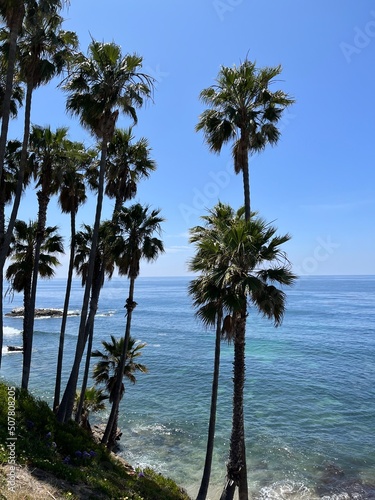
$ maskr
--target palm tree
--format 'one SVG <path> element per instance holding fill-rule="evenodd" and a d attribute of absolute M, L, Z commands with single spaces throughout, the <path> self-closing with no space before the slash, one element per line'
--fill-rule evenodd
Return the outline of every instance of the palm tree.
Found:
<path fill-rule="evenodd" d="M 159 216 L 160 210 L 153 210 L 149 213 L 149 208 L 138 203 L 129 207 L 123 207 L 117 214 L 116 221 L 120 230 L 124 236 L 123 250 L 116 260 L 119 270 L 119 275 L 127 275 L 130 281 L 128 297 L 125 304 L 127 321 L 126 319 L 125 335 L 120 363 L 119 374 L 123 373 L 127 355 L 131 327 L 132 313 L 137 304 L 134 300 L 134 289 L 135 281 L 139 275 L 140 271 L 140 262 L 143 258 L 147 261 L 154 261 L 164 249 L 162 241 L 153 235 L 161 231 L 160 225 L 164 219 Z M 115 422 L 121 398 L 121 379 L 119 378 L 114 390 L 112 408 L 105 432 L 101 441 L 110 448 L 114 445 L 111 439 L 116 429 Z"/>
<path fill-rule="evenodd" d="M 212 268 L 213 263 L 216 267 L 219 262 L 212 263 L 212 245 L 220 244 L 223 231 L 227 228 L 227 219 L 231 217 L 232 209 L 219 203 L 208 217 L 202 217 L 210 227 L 198 227 L 191 229 L 191 243 L 196 243 L 199 249 L 196 256 L 189 264 L 189 270 L 195 273 L 199 272 L 202 274 L 190 282 L 188 292 L 193 297 L 194 305 L 198 309 L 196 314 L 206 327 L 216 325 L 214 364 L 209 423 L 205 461 L 200 488 L 196 500 L 204 500 L 207 495 L 210 480 L 215 434 L 217 401 L 220 365 L 220 344 L 222 339 L 231 340 L 231 330 L 223 319 L 225 310 L 229 311 L 233 309 L 232 297 L 226 285 L 222 288 L 217 281 Z"/>
<path fill-rule="evenodd" d="M 8 141 L 5 153 L 4 166 L 0 180 L 0 245 L 4 238 L 5 226 L 5 206 L 11 202 L 15 193 L 17 174 L 20 162 L 21 144 L 17 139 L 12 141 Z M 2 299 L 3 295 L 3 269 L 1 269 L 0 276 L 0 359 L 0 366 L 1 364 L 1 353 L 3 342 L 3 303 Z M 24 185 L 26 186 L 31 178 L 28 171 L 24 178 Z"/>
<path fill-rule="evenodd" d="M 223 310 L 221 294 L 220 291 L 210 279 L 203 276 L 192 280 L 189 286 L 189 294 L 194 297 L 194 305 L 199 308 L 196 314 L 207 327 L 216 324 L 216 329 L 214 363 L 211 399 L 210 414 L 207 443 L 205 463 L 200 488 L 197 496 L 197 500 L 204 500 L 207 495 L 210 477 L 214 445 L 218 388 L 220 367 L 220 355 L 222 335 Z M 194 272 L 193 266 L 190 266 L 190 270 Z"/>
<path fill-rule="evenodd" d="M 232 332 L 224 318 L 224 313 L 233 309 L 233 299 L 227 287 L 221 288 L 219 284 L 216 282 L 214 274 L 208 273 L 209 269 L 203 255 L 201 254 L 190 262 L 189 266 L 189 270 L 195 273 L 205 271 L 201 275 L 191 281 L 188 290 L 189 294 L 193 297 L 193 303 L 197 310 L 196 315 L 207 328 L 214 326 L 216 327 L 214 363 L 211 398 L 210 413 L 207 442 L 205 462 L 202 477 L 200 488 L 197 496 L 197 500 L 204 500 L 207 495 L 209 485 L 213 455 L 216 420 L 216 416 L 218 389 L 220 368 L 220 359 L 221 343 L 222 339 L 231 340 L 231 336 Z M 201 240 L 205 235 L 200 235 L 197 240 L 193 235 L 191 242 L 195 242 L 204 243 Z"/>
<path fill-rule="evenodd" d="M 227 464 L 227 482 L 221 500 L 233 498 L 236 487 L 239 487 L 239 498 L 248 499 L 243 406 L 243 394 L 245 379 L 245 344 L 246 320 L 248 313 L 248 303 L 253 304 L 264 316 L 273 320 L 276 327 L 281 324 L 285 310 L 285 292 L 273 285 L 290 286 L 296 278 L 291 271 L 285 254 L 279 247 L 290 239 L 290 235 L 276 236 L 276 228 L 268 224 L 261 218 L 253 216 L 250 223 L 245 220 L 244 208 L 235 212 L 228 206 L 219 204 L 204 218 L 206 225 L 192 228 L 192 241 L 197 244 L 197 252 L 191 264 L 195 270 L 200 270 L 205 278 L 214 283 L 218 289 L 224 291 L 224 302 L 230 313 L 226 316 L 224 323 L 234 341 L 234 374 L 233 413 L 229 460 Z"/>
<path fill-rule="evenodd" d="M 9 120 L 12 113 L 12 98 L 14 79 L 14 74 L 16 62 L 17 42 L 18 37 L 22 24 L 25 13 L 25 4 L 24 0 L 0 0 L 0 14 L 8 29 L 7 38 L 7 58 L 6 71 L 2 72 L 5 77 L 2 100 L 1 113 L 2 120 L 0 142 L 0 177 L 2 172 L 4 161 L 6 148 Z"/>
<path fill-rule="evenodd" d="M 200 115 L 196 130 L 203 130 L 206 141 L 211 151 L 219 153 L 225 144 L 233 141 L 232 151 L 234 162 L 234 169 L 236 174 L 242 172 L 243 176 L 245 215 L 246 220 L 250 221 L 250 194 L 249 163 L 248 156 L 264 149 L 267 144 L 276 145 L 280 135 L 277 125 L 281 118 L 284 110 L 295 101 L 282 90 L 272 91 L 270 87 L 282 70 L 280 66 L 257 69 L 256 64 L 246 59 L 240 66 L 226 67 L 221 67 L 215 85 L 201 91 L 200 98 L 209 108 Z"/>
<path fill-rule="evenodd" d="M 99 239 L 95 257 L 94 272 L 90 302 L 90 308 L 85 327 L 85 337 L 88 341 L 85 366 L 81 390 L 81 395 L 80 400 L 77 406 L 75 419 L 78 423 L 81 418 L 84 402 L 83 394 L 85 394 L 89 373 L 94 330 L 94 323 L 99 301 L 100 292 L 104 284 L 105 274 L 110 280 L 115 269 L 114 256 L 118 251 L 117 246 L 118 242 L 121 243 L 116 237 L 114 231 L 114 227 L 111 221 L 105 221 L 101 223 L 99 230 Z M 82 279 L 82 286 L 86 285 L 88 271 L 93 229 L 84 223 L 83 228 L 77 235 L 77 249 L 74 261 L 74 266 L 78 274 Z"/>
<path fill-rule="evenodd" d="M 120 47 L 114 43 L 101 43 L 93 40 L 89 47 L 89 58 L 80 53 L 75 62 L 72 73 L 63 88 L 68 93 L 67 110 L 73 114 L 78 116 L 81 124 L 101 141 L 101 152 L 99 172 L 97 201 L 89 266 L 83 300 L 76 352 L 71 372 L 58 413 L 58 419 L 61 423 L 71 418 L 80 365 L 86 343 L 85 334 L 85 327 L 88 311 L 90 292 L 93 278 L 95 255 L 97 245 L 103 198 L 105 170 L 108 144 L 112 139 L 118 117 L 121 111 L 136 121 L 136 107 L 142 107 L 143 99 L 150 96 L 152 88 L 152 78 L 140 72 L 142 58 L 136 55 L 130 55 L 122 56 Z"/>
<path fill-rule="evenodd" d="M 109 398 L 109 402 L 113 404 L 117 397 L 116 390 L 118 384 L 120 388 L 120 401 L 123 397 L 125 392 L 125 388 L 122 377 L 126 377 L 131 383 L 135 384 L 136 380 L 134 373 L 138 371 L 145 374 L 148 371 L 145 365 L 137 362 L 137 358 L 142 355 L 142 349 L 147 345 L 144 343 L 140 343 L 130 336 L 128 342 L 128 346 L 125 365 L 122 369 L 122 354 L 124 349 L 125 337 L 117 339 L 111 334 L 111 342 L 102 341 L 104 352 L 97 350 L 92 353 L 92 356 L 101 358 L 94 368 L 93 375 L 96 385 L 104 384 L 106 390 Z M 112 434 L 110 438 L 112 442 L 111 445 L 113 447 L 115 443 L 118 420 L 118 407 L 115 417 Z"/>
<path fill-rule="evenodd" d="M 28 380 L 30 371 L 31 355 L 26 355 L 26 353 L 31 352 L 31 347 L 32 339 L 29 335 L 30 329 L 29 324 L 32 320 L 34 313 L 34 307 L 32 306 L 31 297 L 33 274 L 35 268 L 34 263 L 36 256 L 36 241 L 38 229 L 38 222 L 32 222 L 27 224 L 23 221 L 17 220 L 15 226 L 14 240 L 10 248 L 10 253 L 12 262 L 6 270 L 6 278 L 9 282 L 9 291 L 14 292 L 23 292 L 24 300 L 23 339 L 23 365 L 22 388 L 28 389 L 24 382 Z M 45 228 L 43 240 L 38 258 L 39 260 L 38 273 L 41 278 L 52 278 L 55 273 L 53 268 L 60 264 L 56 254 L 63 253 L 62 237 L 57 234 L 57 226 L 50 226 Z M 26 372 L 27 376 L 23 376 Z"/>
<path fill-rule="evenodd" d="M 67 128 L 58 128 L 54 134 L 49 127 L 45 128 L 34 126 L 30 138 L 31 155 L 34 166 L 34 177 L 36 181 L 38 204 L 38 225 L 36 234 L 34 266 L 30 301 L 31 310 L 35 309 L 38 276 L 39 256 L 43 242 L 46 225 L 48 204 L 50 200 L 50 196 L 57 193 L 59 186 L 57 174 L 64 166 L 66 162 L 67 150 Z M 25 326 L 27 328 L 25 334 L 29 340 L 24 355 L 26 362 L 25 367 L 30 366 L 34 324 L 34 315 L 31 315 L 30 319 Z M 28 388 L 29 371 L 25 370 L 23 374 L 22 382 L 22 386 Z"/>
<path fill-rule="evenodd" d="M 134 138 L 132 131 L 132 126 L 125 130 L 121 129 L 116 129 L 113 137 L 108 147 L 108 152 L 106 174 L 106 186 L 105 193 L 111 198 L 115 198 L 114 214 L 119 210 L 124 202 L 131 199 L 136 195 L 138 182 L 143 178 L 148 178 L 151 172 L 156 169 L 155 161 L 150 158 L 150 149 L 146 138 L 141 138 L 137 142 L 133 142 Z"/>
<path fill-rule="evenodd" d="M 76 243 L 76 216 L 79 208 L 86 200 L 86 194 L 85 173 L 90 166 L 94 158 L 95 152 L 90 150 L 86 151 L 82 143 L 67 143 L 67 162 L 59 177 L 59 203 L 62 212 L 70 214 L 71 237 L 70 240 L 70 255 L 67 282 L 61 326 L 59 344 L 53 409 L 56 411 L 60 400 L 61 380 L 65 332 L 72 284 Z"/>
<path fill-rule="evenodd" d="M 90 387 L 85 390 L 84 400 L 83 407 L 79 424 L 85 429 L 92 433 L 91 426 L 89 420 L 90 413 L 94 412 L 98 412 L 104 410 L 105 406 L 104 401 L 108 399 L 108 396 L 104 394 L 102 389 L 98 389 L 94 387 Z M 76 409 L 81 398 L 81 394 L 77 391 L 76 395 L 74 409 Z"/>
<path fill-rule="evenodd" d="M 7 230 L 0 253 L 0 268 L 4 266 L 7 252 L 10 242 L 14 225 L 17 215 L 22 193 L 23 179 L 26 166 L 28 142 L 29 142 L 32 95 L 34 90 L 44 84 L 48 83 L 52 78 L 61 73 L 68 63 L 71 56 L 78 43 L 76 34 L 72 32 L 61 30 L 63 19 L 58 13 L 62 3 L 56 0 L 41 0 L 28 3 L 21 32 L 17 46 L 18 50 L 19 72 L 20 80 L 26 83 L 25 113 L 22 151 L 16 192 Z"/>
<path fill-rule="evenodd" d="M 9 103 L 6 103 L 6 77 L 8 62 L 8 46 L 4 39 L 8 38 L 8 31 L 3 28 L 0 31 L 0 103 L 0 117 L 7 111 L 3 109 Z M 19 80 L 19 76 L 15 74 L 12 86 L 11 98 L 9 104 L 9 118 L 16 118 L 18 113 L 18 109 L 23 105 L 24 90 Z M 4 162 L 4 157 L 2 161 Z M 1 173 L 2 168 L 0 170 Z"/>

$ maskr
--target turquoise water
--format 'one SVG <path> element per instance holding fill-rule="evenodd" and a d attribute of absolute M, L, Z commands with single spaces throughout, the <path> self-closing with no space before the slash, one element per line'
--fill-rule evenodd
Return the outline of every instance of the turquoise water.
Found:
<path fill-rule="evenodd" d="M 249 483 L 253 499 L 318 499 L 375 498 L 375 453 L 375 277 L 311 277 L 300 279 L 295 287 L 288 292 L 288 309 L 282 326 L 277 329 L 251 309 L 247 329 L 247 381 L 245 399 Z M 149 465 L 177 480 L 192 496 L 197 490 L 203 468 L 210 398 L 214 342 L 214 333 L 204 329 L 195 317 L 187 291 L 188 278 L 138 278 L 134 295 L 138 305 L 134 313 L 133 336 L 147 343 L 142 360 L 149 368 L 149 374 L 139 374 L 137 385 L 127 387 L 121 410 L 120 423 L 123 432 L 121 453 L 133 464 L 142 467 Z M 223 342 L 216 441 L 210 498 L 216 499 L 224 483 L 230 433 L 233 347 Z M 33 392 L 52 402 L 60 319 L 53 318 L 37 319 L 30 386 Z M 113 279 L 103 289 L 95 329 L 95 348 L 111 334 L 123 335 L 125 323 L 123 307 L 127 291 L 127 280 Z M 36 307 L 63 307 L 65 280 L 40 283 Z M 0 375 L 16 383 L 20 381 L 21 354 L 5 354 Z M 75 347 L 79 317 L 69 317 L 65 361 L 65 380 Z M 21 344 L 22 320 L 5 317 L 5 344 Z M 74 285 L 70 309 L 80 310 L 82 291 L 78 280 Z M 7 311 L 22 304 L 22 297 L 15 296 L 13 303 L 4 304 Z M 95 419 L 105 418 L 106 412 Z"/>

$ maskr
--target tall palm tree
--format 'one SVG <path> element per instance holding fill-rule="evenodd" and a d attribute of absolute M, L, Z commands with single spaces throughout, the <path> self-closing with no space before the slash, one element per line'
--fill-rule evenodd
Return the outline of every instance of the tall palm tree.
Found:
<path fill-rule="evenodd" d="M 161 229 L 160 225 L 164 219 L 159 216 L 160 210 L 155 210 L 149 211 L 149 207 L 138 203 L 128 207 L 123 207 L 117 214 L 116 221 L 120 231 L 123 235 L 123 248 L 121 253 L 116 260 L 119 270 L 119 275 L 127 275 L 130 281 L 129 286 L 129 291 L 125 306 L 126 310 L 126 324 L 122 355 L 120 361 L 119 373 L 122 374 L 124 370 L 127 354 L 131 328 L 132 313 L 137 304 L 134 300 L 134 289 L 135 281 L 139 275 L 140 271 L 140 264 L 141 260 L 152 261 L 156 260 L 159 254 L 164 251 L 163 242 L 153 234 L 160 233 Z M 115 422 L 121 398 L 121 378 L 119 378 L 114 389 L 113 400 L 111 411 L 104 435 L 101 442 L 110 448 L 114 445 L 111 438 L 115 431 Z"/>
<path fill-rule="evenodd" d="M 38 227 L 36 233 L 34 267 L 32 278 L 32 285 L 30 298 L 31 310 L 35 309 L 36 296 L 38 279 L 39 255 L 42 247 L 47 218 L 47 210 L 51 195 L 56 194 L 59 186 L 57 174 L 64 166 L 66 162 L 67 150 L 67 128 L 59 128 L 53 133 L 49 127 L 45 128 L 34 126 L 30 138 L 31 155 L 34 166 L 34 177 L 36 181 L 38 204 Z M 32 315 L 25 326 L 27 329 L 25 333 L 28 339 L 28 342 L 24 353 L 25 365 L 26 369 L 23 373 L 22 382 L 22 386 L 28 388 L 29 371 L 26 367 L 30 368 L 34 325 L 34 315 Z"/>
<path fill-rule="evenodd" d="M 122 56 L 120 47 L 114 43 L 101 43 L 93 40 L 89 47 L 89 56 L 79 55 L 76 60 L 71 75 L 64 85 L 64 90 L 68 93 L 67 104 L 67 110 L 73 114 L 78 116 L 82 125 L 101 141 L 101 150 L 97 200 L 90 259 L 83 300 L 76 352 L 70 376 L 57 415 L 59 421 L 63 422 L 71 418 L 80 365 L 86 342 L 85 335 L 85 327 L 88 311 L 90 292 L 92 284 L 94 265 L 102 207 L 104 187 L 104 177 L 108 144 L 112 139 L 119 114 L 122 112 L 136 121 L 136 108 L 142 106 L 143 100 L 151 95 L 153 79 L 140 71 L 142 64 L 142 58 L 136 55 L 130 55 Z"/>
<path fill-rule="evenodd" d="M 5 81 L 2 112 L 2 121 L 0 141 L 0 176 L 3 166 L 8 130 L 9 120 L 12 113 L 11 109 L 12 93 L 14 89 L 14 75 L 17 59 L 17 44 L 19 36 L 21 32 L 25 14 L 30 18 L 35 15 L 38 16 L 38 11 L 49 13 L 58 12 L 67 1 L 57 0 L 39 0 L 39 2 L 27 2 L 24 0 L 0 0 L 0 15 L 6 26 L 6 35 L 4 39 L 4 44 L 6 42 L 7 64 L 4 73 L 6 76 Z"/>
<path fill-rule="evenodd" d="M 223 233 L 227 228 L 227 223 L 233 214 L 232 208 L 219 203 L 211 212 L 209 216 L 205 216 L 201 218 L 207 222 L 205 227 L 196 227 L 191 229 L 191 243 L 196 243 L 198 248 L 195 258 L 190 261 L 189 266 L 190 271 L 201 274 L 190 283 L 188 291 L 193 298 L 194 306 L 198 309 L 196 314 L 206 327 L 216 325 L 214 364 L 211 398 L 210 413 L 205 462 L 200 487 L 196 500 L 204 500 L 207 496 L 211 472 L 214 444 L 220 364 L 220 344 L 222 339 L 231 340 L 232 333 L 230 322 L 224 320 L 224 312 L 233 310 L 236 304 L 236 297 L 233 297 L 227 284 L 218 282 L 215 273 L 216 268 L 220 263 L 220 254 L 216 260 L 212 260 L 212 245 L 220 245 Z"/>
<path fill-rule="evenodd" d="M 63 356 L 66 326 L 74 268 L 74 263 L 76 243 L 76 217 L 79 207 L 87 200 L 86 192 L 85 173 L 92 163 L 96 153 L 90 150 L 85 150 L 83 143 L 72 142 L 67 143 L 67 161 L 65 166 L 59 176 L 59 204 L 63 213 L 70 214 L 70 255 L 67 282 L 60 333 L 55 388 L 53 408 L 56 412 L 60 400 L 61 380 Z"/>
<path fill-rule="evenodd" d="M 94 330 L 94 323 L 99 301 L 100 292 L 104 284 L 105 274 L 110 280 L 115 269 L 114 256 L 118 251 L 117 246 L 120 242 L 116 237 L 114 231 L 114 227 L 111 221 L 105 221 L 101 223 L 99 230 L 99 239 L 95 257 L 94 272 L 90 302 L 89 312 L 85 327 L 85 337 L 88 341 L 86 355 L 86 360 L 83 377 L 81 391 L 81 396 L 77 406 L 75 419 L 78 423 L 80 421 L 84 403 L 84 396 L 87 385 L 89 373 Z M 78 274 L 82 279 L 82 286 L 85 285 L 87 278 L 93 231 L 91 227 L 84 224 L 83 229 L 77 235 L 77 249 L 74 261 L 74 266 Z"/>
<path fill-rule="evenodd" d="M 222 295 L 221 291 L 209 277 L 202 276 L 193 280 L 189 286 L 189 294 L 193 296 L 194 300 L 194 305 L 199 308 L 196 314 L 207 327 L 216 325 L 214 364 L 211 398 L 210 413 L 205 462 L 200 488 L 197 496 L 197 500 L 204 500 L 207 495 L 211 471 L 214 443 L 218 389 L 220 368 L 220 356 L 222 335 L 223 319 L 223 312 Z M 195 271 L 194 266 L 190 265 L 190 271 Z"/>
<path fill-rule="evenodd" d="M 128 347 L 125 365 L 121 371 L 122 364 L 121 361 L 125 341 L 124 337 L 117 339 L 111 334 L 111 342 L 102 341 L 104 352 L 96 350 L 92 353 L 93 357 L 101 358 L 94 367 L 93 377 L 97 385 L 104 384 L 110 403 L 114 402 L 116 398 L 116 386 L 120 385 L 120 399 L 124 398 L 125 386 L 123 382 L 123 377 L 135 385 L 136 381 L 134 373 L 138 371 L 145 374 L 148 371 L 145 365 L 137 362 L 137 358 L 142 355 L 142 351 L 147 343 L 140 343 L 130 336 L 128 342 Z M 114 431 L 111 437 L 112 442 L 112 447 L 115 443 L 117 426 L 118 422 L 118 407 L 113 427 Z"/>
<path fill-rule="evenodd" d="M 243 177 L 245 214 L 246 220 L 250 221 L 250 194 L 249 155 L 262 151 L 267 144 L 275 145 L 279 138 L 280 132 L 277 126 L 285 109 L 293 104 L 294 100 L 287 94 L 280 90 L 272 91 L 270 87 L 282 70 L 282 66 L 257 68 L 256 63 L 246 60 L 238 66 L 228 67 L 221 67 L 215 85 L 201 91 L 200 98 L 208 108 L 200 116 L 196 131 L 203 130 L 206 141 L 211 151 L 219 154 L 224 144 L 233 142 L 232 151 L 234 162 L 234 169 L 236 174 L 242 172 Z"/>
<path fill-rule="evenodd" d="M 2 172 L 4 162 L 9 122 L 10 117 L 12 113 L 12 98 L 14 79 L 14 74 L 16 62 L 17 42 L 18 37 L 22 24 L 25 13 L 25 0 L 0 0 L 0 14 L 7 27 L 6 39 L 7 41 L 7 58 L 6 71 L 3 71 L 5 82 L 4 81 L 1 111 L 2 122 L 0 140 L 0 177 Z"/>
<path fill-rule="evenodd" d="M 8 141 L 5 153 L 4 166 L 0 180 L 0 245 L 4 238 L 5 226 L 5 206 L 11 202 L 15 193 L 17 174 L 20 162 L 21 144 L 18 140 L 11 140 L 13 141 Z M 3 303 L 2 299 L 3 295 L 3 269 L 1 269 L 0 276 L 0 356 L 0 366 L 1 364 L 1 353 L 3 342 Z M 24 185 L 26 186 L 31 178 L 28 171 L 24 178 Z"/>
<path fill-rule="evenodd" d="M 221 343 L 222 339 L 231 340 L 232 331 L 224 317 L 225 312 L 231 311 L 236 303 L 235 297 L 231 296 L 230 290 L 224 285 L 223 289 L 215 278 L 215 274 L 210 272 L 211 267 L 204 255 L 203 249 L 189 264 L 189 270 L 195 273 L 202 273 L 190 282 L 188 290 L 189 294 L 193 297 L 193 303 L 197 310 L 196 315 L 202 322 L 206 328 L 216 326 L 214 362 L 209 422 L 205 462 L 202 477 L 200 488 L 197 496 L 197 500 L 204 500 L 207 495 L 211 472 L 214 444 L 218 390 L 220 367 L 220 359 Z M 207 248 L 212 241 L 213 236 L 212 231 L 208 234 L 200 234 L 195 237 L 192 229 L 192 235 L 191 242 L 195 242 Z M 209 253 L 208 257 L 212 257 Z"/>
<path fill-rule="evenodd" d="M 276 236 L 276 228 L 266 223 L 263 219 L 253 216 L 250 223 L 245 220 L 244 208 L 235 212 L 228 206 L 219 204 L 204 218 L 206 225 L 192 228 L 192 240 L 197 244 L 197 252 L 192 262 L 195 270 L 200 270 L 205 277 L 214 283 L 221 290 L 225 290 L 225 303 L 230 312 L 224 321 L 234 341 L 234 383 L 232 429 L 229 459 L 227 466 L 227 483 L 222 496 L 222 500 L 233 498 L 236 487 L 239 487 L 239 497 L 243 499 L 248 498 L 244 427 L 243 394 L 245 379 L 245 344 L 246 322 L 249 304 L 253 304 L 264 316 L 273 320 L 276 327 L 281 323 L 285 310 L 285 291 L 275 287 L 275 283 L 282 287 L 292 285 L 296 277 L 291 271 L 285 254 L 280 247 L 290 239 L 290 235 Z"/>
<path fill-rule="evenodd" d="M 29 335 L 30 329 L 29 324 L 34 316 L 34 307 L 32 306 L 31 297 L 33 274 L 35 268 L 34 263 L 36 256 L 35 248 L 38 229 L 38 222 L 33 222 L 25 223 L 24 221 L 16 220 L 14 239 L 10 248 L 10 253 L 12 262 L 6 270 L 6 278 L 9 282 L 9 290 L 13 292 L 23 292 L 24 300 L 23 339 L 23 365 L 22 388 L 28 389 L 24 382 L 28 380 L 28 376 L 24 378 L 24 372 L 29 374 L 30 370 L 31 356 L 26 355 L 31 349 L 30 344 L 32 340 Z M 50 226 L 45 228 L 43 240 L 38 258 L 39 260 L 38 273 L 41 278 L 51 278 L 55 275 L 54 268 L 60 264 L 57 255 L 64 252 L 62 241 L 62 237 L 57 233 L 57 226 Z"/>
<path fill-rule="evenodd" d="M 5 237 L 0 253 L 0 267 L 4 266 L 7 252 L 10 242 L 14 225 L 17 215 L 22 193 L 23 180 L 27 159 L 27 150 L 29 141 L 32 95 L 34 90 L 42 85 L 47 84 L 52 78 L 61 73 L 68 63 L 72 54 L 78 43 L 76 34 L 72 32 L 61 30 L 63 19 L 58 13 L 62 2 L 55 0 L 40 0 L 28 3 L 20 35 L 17 42 L 20 80 L 26 83 L 25 111 L 24 128 L 21 159 L 16 192 L 10 217 Z"/>
<path fill-rule="evenodd" d="M 114 214 L 121 209 L 122 204 L 126 201 L 132 199 L 136 195 L 138 182 L 143 178 L 148 178 L 151 172 L 156 169 L 156 162 L 149 157 L 151 151 L 146 138 L 142 138 L 135 142 L 131 126 L 127 129 L 116 129 L 113 137 L 108 147 L 108 152 L 106 174 L 106 186 L 105 191 L 106 195 L 115 200 L 114 210 Z"/>

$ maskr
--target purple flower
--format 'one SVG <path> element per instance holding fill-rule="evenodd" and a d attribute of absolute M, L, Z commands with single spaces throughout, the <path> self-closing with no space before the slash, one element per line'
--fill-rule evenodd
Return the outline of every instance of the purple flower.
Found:
<path fill-rule="evenodd" d="M 69 464 L 70 462 L 70 456 L 66 456 L 63 461 L 64 464 Z"/>
<path fill-rule="evenodd" d="M 90 453 L 89 453 L 86 451 L 83 452 L 83 457 L 84 459 L 89 458 L 90 458 Z"/>
<path fill-rule="evenodd" d="M 52 435 L 51 432 L 48 432 L 45 437 L 47 438 L 45 439 L 50 439 Z"/>
<path fill-rule="evenodd" d="M 82 452 L 78 450 L 76 451 L 75 452 L 75 456 L 78 458 L 82 458 Z"/>
<path fill-rule="evenodd" d="M 142 471 L 138 473 L 138 478 L 145 477 L 143 472 Z"/>
<path fill-rule="evenodd" d="M 93 458 L 97 455 L 95 451 L 91 450 L 90 452 L 90 456 Z"/>

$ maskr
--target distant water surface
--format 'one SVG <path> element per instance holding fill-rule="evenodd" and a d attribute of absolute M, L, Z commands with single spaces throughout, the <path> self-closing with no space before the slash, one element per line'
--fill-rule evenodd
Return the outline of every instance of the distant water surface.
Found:
<path fill-rule="evenodd" d="M 249 478 L 252 498 L 261 500 L 294 498 L 336 500 L 375 498 L 375 332 L 375 276 L 355 277 L 317 277 L 301 278 L 296 286 L 288 291 L 288 309 L 282 326 L 277 329 L 250 308 L 247 332 L 246 426 Z M 211 386 L 214 344 L 214 333 L 205 330 L 195 317 L 187 292 L 188 278 L 138 278 L 134 296 L 138 304 L 133 316 L 133 336 L 147 343 L 141 361 L 149 367 L 149 374 L 139 374 L 136 386 L 128 386 L 121 410 L 120 425 L 123 431 L 122 455 L 138 467 L 151 466 L 173 478 L 193 496 L 197 490 L 203 469 Z M 36 318 L 30 389 L 52 403 L 60 318 Z M 223 343 L 216 442 L 210 499 L 217 499 L 225 480 L 225 464 L 228 454 L 231 418 L 233 346 Z M 100 340 L 124 334 L 124 307 L 127 291 L 127 280 L 114 279 L 103 288 L 95 328 L 95 348 L 101 348 Z M 65 279 L 40 282 L 36 307 L 58 308 L 63 306 Z M 16 383 L 20 382 L 21 353 L 5 353 L 0 376 Z M 68 317 L 65 359 L 65 382 L 75 348 L 79 317 Z M 5 345 L 21 345 L 22 319 L 5 317 Z M 70 310 L 80 310 L 82 297 L 80 282 L 74 281 Z M 22 305 L 22 296 L 16 295 L 12 303 L 5 303 L 5 312 Z"/>

